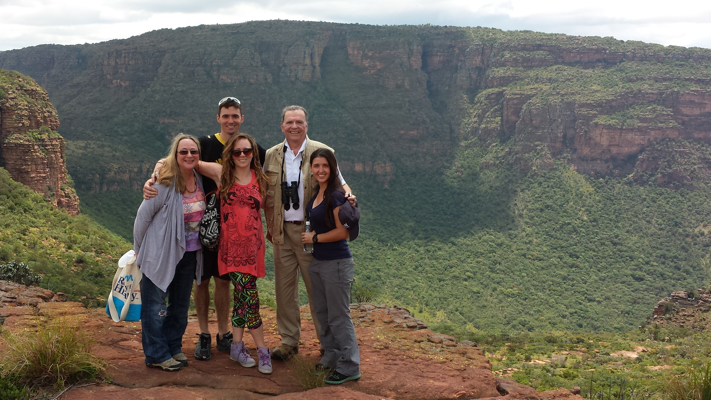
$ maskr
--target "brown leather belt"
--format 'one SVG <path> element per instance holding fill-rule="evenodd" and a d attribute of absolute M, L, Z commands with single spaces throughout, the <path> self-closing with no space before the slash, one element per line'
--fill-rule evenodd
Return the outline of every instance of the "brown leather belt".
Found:
<path fill-rule="evenodd" d="M 304 224 L 304 221 L 285 221 L 286 223 L 290 223 L 298 226 Z"/>

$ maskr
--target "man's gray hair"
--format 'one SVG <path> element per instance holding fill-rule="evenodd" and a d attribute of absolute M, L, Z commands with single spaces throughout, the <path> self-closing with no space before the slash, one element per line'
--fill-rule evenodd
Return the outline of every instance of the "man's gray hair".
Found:
<path fill-rule="evenodd" d="M 309 123 L 308 122 L 308 113 L 304 107 L 296 105 L 292 105 L 285 107 L 282 111 L 281 118 L 282 116 L 282 122 L 284 122 L 285 113 L 289 111 L 301 111 L 304 113 L 305 117 L 305 122 Z"/>

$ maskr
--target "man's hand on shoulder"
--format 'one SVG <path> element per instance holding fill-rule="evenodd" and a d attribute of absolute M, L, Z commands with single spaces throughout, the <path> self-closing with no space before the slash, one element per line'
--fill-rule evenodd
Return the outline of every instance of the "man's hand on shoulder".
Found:
<path fill-rule="evenodd" d="M 152 187 L 158 180 L 159 172 L 164 163 L 163 159 L 160 160 L 158 160 L 154 167 L 153 173 L 152 174 L 148 181 L 146 181 L 143 187 L 143 197 L 146 201 L 158 195 L 158 190 Z"/>
<path fill-rule="evenodd" d="M 158 175 L 156 171 L 151 177 L 151 178 L 146 181 L 143 187 L 143 197 L 146 201 L 158 195 L 158 190 L 154 188 L 153 187 L 157 180 Z"/>
<path fill-rule="evenodd" d="M 357 207 L 357 203 L 356 196 L 349 192 L 347 194 L 346 192 L 345 198 L 350 202 L 353 207 Z"/>
<path fill-rule="evenodd" d="M 353 207 L 357 207 L 357 205 L 356 196 L 352 194 L 352 191 L 348 184 L 344 183 L 343 185 L 343 189 L 345 193 L 345 198 L 350 202 Z"/>

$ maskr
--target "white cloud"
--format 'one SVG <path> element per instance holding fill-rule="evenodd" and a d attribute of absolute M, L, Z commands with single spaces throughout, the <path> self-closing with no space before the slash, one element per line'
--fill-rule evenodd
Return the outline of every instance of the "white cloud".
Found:
<path fill-rule="evenodd" d="M 555 0 L 486 0 L 482 1 L 448 0 L 439 1 L 369 0 L 306 0 L 299 2 L 280 0 L 253 1 L 229 0 L 218 2 L 183 0 L 106 0 L 102 1 L 66 0 L 0 0 L 0 50 L 5 50 L 47 43 L 70 44 L 125 38 L 161 28 L 174 28 L 204 24 L 227 24 L 254 20 L 285 19 L 392 25 L 429 23 L 439 25 L 470 26 L 483 26 L 511 30 L 520 29 L 577 35 L 611 36 L 621 39 L 687 46 L 711 47 L 711 5 L 684 0 L 672 2 L 628 0 L 565 1 Z"/>

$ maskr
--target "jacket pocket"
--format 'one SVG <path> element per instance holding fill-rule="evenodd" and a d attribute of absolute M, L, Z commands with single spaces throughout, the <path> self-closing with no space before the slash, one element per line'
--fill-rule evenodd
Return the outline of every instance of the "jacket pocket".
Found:
<path fill-rule="evenodd" d="M 268 181 L 269 186 L 276 186 L 278 183 L 279 176 L 280 170 L 280 166 L 277 164 L 272 163 L 268 165 L 267 165 L 265 169 L 265 174 L 267 175 Z"/>

